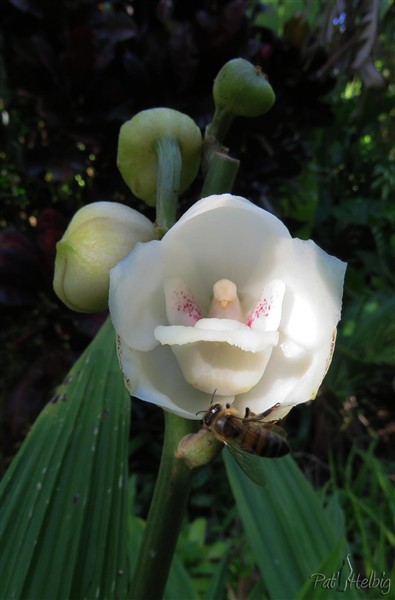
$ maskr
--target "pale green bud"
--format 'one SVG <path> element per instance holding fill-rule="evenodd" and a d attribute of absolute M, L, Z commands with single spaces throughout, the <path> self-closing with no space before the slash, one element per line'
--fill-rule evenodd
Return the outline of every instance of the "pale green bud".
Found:
<path fill-rule="evenodd" d="M 123 124 L 119 135 L 117 165 L 124 180 L 135 196 L 143 200 L 150 206 L 155 206 L 157 194 L 158 158 L 158 144 L 164 140 L 173 140 L 178 144 L 181 154 L 181 160 L 180 189 L 176 190 L 178 194 L 185 190 L 195 178 L 199 169 L 201 159 L 202 137 L 200 130 L 192 119 L 188 116 L 175 110 L 166 108 L 155 108 L 140 112 L 129 121 Z"/>
<path fill-rule="evenodd" d="M 69 308 L 79 312 L 97 312 L 106 309 L 108 305 L 109 279 L 109 270 L 129 253 L 138 241 L 146 241 L 154 239 L 154 228 L 152 223 L 140 213 L 122 204 L 110 202 L 98 202 L 83 207 L 75 214 L 62 238 L 57 244 L 53 287 L 56 294 Z"/>
<path fill-rule="evenodd" d="M 222 67 L 215 79 L 213 89 L 213 93 L 215 104 L 217 109 L 231 114 L 234 116 L 253 117 L 259 116 L 267 112 L 273 106 L 275 99 L 275 94 L 266 76 L 259 66 L 255 66 L 246 60 L 238 58 L 230 61 Z"/>

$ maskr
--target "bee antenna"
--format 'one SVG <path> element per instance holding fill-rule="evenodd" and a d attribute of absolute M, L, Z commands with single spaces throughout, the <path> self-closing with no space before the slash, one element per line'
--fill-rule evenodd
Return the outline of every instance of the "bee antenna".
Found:
<path fill-rule="evenodd" d="M 216 394 L 217 390 L 217 388 L 216 388 L 213 393 L 211 398 L 210 405 L 210 407 L 213 403 L 215 394 Z M 207 410 L 202 410 L 197 412 L 194 414 L 198 415 L 202 413 L 205 413 L 206 411 Z"/>
<path fill-rule="evenodd" d="M 215 395 L 217 391 L 217 388 L 216 388 L 213 393 L 211 398 L 210 405 L 213 403 Z"/>

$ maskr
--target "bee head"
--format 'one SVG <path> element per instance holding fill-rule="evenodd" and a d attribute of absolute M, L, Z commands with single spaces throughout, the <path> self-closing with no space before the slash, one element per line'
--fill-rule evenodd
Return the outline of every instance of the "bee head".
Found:
<path fill-rule="evenodd" d="M 211 425 L 216 416 L 224 409 L 220 403 L 216 403 L 216 404 L 210 406 L 209 410 L 206 413 L 203 418 L 203 424 L 209 429 Z"/>

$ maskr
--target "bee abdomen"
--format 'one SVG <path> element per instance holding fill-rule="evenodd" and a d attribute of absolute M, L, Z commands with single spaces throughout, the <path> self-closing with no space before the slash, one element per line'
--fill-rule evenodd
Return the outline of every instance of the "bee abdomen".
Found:
<path fill-rule="evenodd" d="M 244 428 L 240 436 L 239 441 L 241 448 L 245 451 L 262 457 L 275 458 L 283 456 L 290 452 L 289 444 L 285 438 L 267 429 L 253 427 L 249 426 Z"/>

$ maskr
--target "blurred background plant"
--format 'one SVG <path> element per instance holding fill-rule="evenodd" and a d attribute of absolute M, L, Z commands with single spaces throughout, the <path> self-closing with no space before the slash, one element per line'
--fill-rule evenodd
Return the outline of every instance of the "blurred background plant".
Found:
<path fill-rule="evenodd" d="M 1 143 L 1 283 L 2 441 L 1 468 L 4 473 L 34 420 L 59 383 L 104 322 L 106 314 L 81 315 L 66 309 L 54 296 L 52 284 L 55 245 L 78 207 L 100 199 L 121 201 L 153 218 L 151 210 L 130 194 L 116 168 L 117 141 L 120 125 L 141 109 L 164 105 L 188 113 L 203 130 L 213 112 L 212 82 L 219 69 L 229 59 L 240 56 L 263 67 L 276 93 L 276 105 L 268 115 L 252 120 L 237 118 L 225 142 L 242 165 L 233 191 L 280 216 L 295 236 L 314 239 L 322 248 L 348 262 L 343 314 L 333 363 L 316 402 L 292 410 L 286 425 L 297 461 L 334 515 L 341 516 L 361 572 L 388 571 L 393 559 L 393 498 L 391 487 L 393 470 L 395 359 L 395 163 L 394 56 L 395 8 L 392 0 L 270 0 L 143 1 L 5 0 L 0 9 L 2 27 L 0 75 Z M 241 527 L 231 500 L 221 460 L 197 472 L 189 508 L 189 522 L 179 542 L 179 552 L 190 567 L 197 591 L 205 592 L 212 563 L 224 555 L 233 557 L 227 579 L 228 597 L 246 598 L 256 582 L 252 554 L 239 555 Z M 161 411 L 135 401 L 128 459 L 133 476 L 134 515 L 145 518 L 159 461 L 163 426 Z M 182 198 L 182 209 L 194 202 L 202 183 L 198 179 Z"/>

